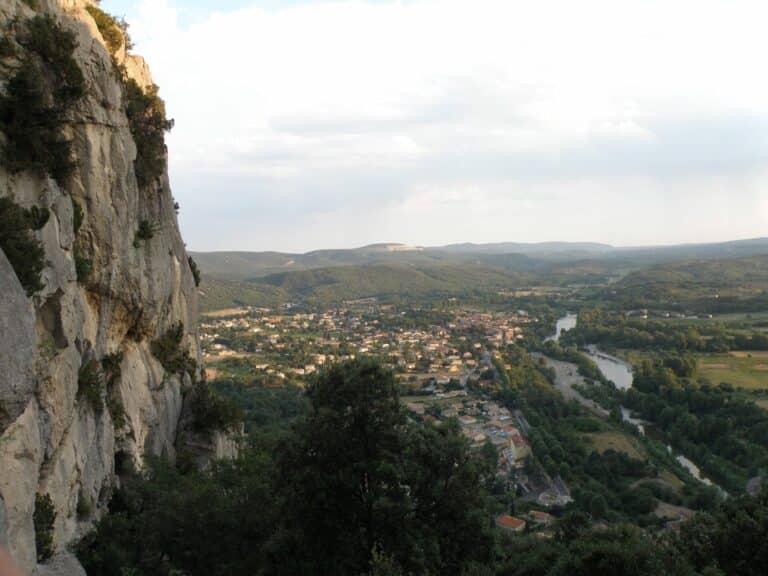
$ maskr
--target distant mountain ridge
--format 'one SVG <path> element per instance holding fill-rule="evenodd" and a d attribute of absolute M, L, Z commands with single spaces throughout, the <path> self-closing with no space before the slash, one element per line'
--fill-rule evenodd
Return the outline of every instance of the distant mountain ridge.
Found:
<path fill-rule="evenodd" d="M 481 244 L 469 243 L 452 244 L 440 247 L 429 248 L 429 250 L 449 252 L 451 253 L 500 254 L 518 253 L 527 255 L 546 254 L 568 253 L 601 254 L 615 249 L 612 245 L 588 242 L 553 242 L 525 243 L 506 242 Z"/>
<path fill-rule="evenodd" d="M 688 259 L 704 259 L 753 256 L 768 253 L 768 237 L 726 242 L 643 247 L 616 247 L 606 244 L 590 242 L 558 242 L 522 243 L 509 242 L 485 244 L 465 243 L 434 247 L 422 247 L 396 243 L 379 243 L 352 249 L 322 249 L 301 254 L 297 253 L 233 251 L 215 252 L 195 252 L 193 256 L 204 273 L 228 280 L 254 279 L 283 272 L 342 266 L 355 266 L 387 263 L 408 264 L 419 266 L 442 264 L 458 264 L 470 262 L 517 272 L 535 270 L 552 262 L 568 262 L 589 261 L 602 262 L 605 266 L 622 268 L 618 262 L 623 262 L 628 269 L 637 269 L 660 263 Z"/>

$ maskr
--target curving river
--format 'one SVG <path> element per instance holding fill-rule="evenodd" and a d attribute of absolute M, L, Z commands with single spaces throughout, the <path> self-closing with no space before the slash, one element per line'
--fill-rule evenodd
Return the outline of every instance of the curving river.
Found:
<path fill-rule="evenodd" d="M 595 362 L 600 370 L 607 379 L 613 382 L 616 387 L 622 390 L 631 388 L 633 381 L 632 369 L 631 365 L 615 357 L 601 351 L 594 345 L 587 346 L 588 354 Z M 557 342 L 564 331 L 572 329 L 576 327 L 578 320 L 578 315 L 569 313 L 557 320 L 555 334 L 549 338 Z"/>
<path fill-rule="evenodd" d="M 554 335 L 548 338 L 557 342 L 563 332 L 571 329 L 576 327 L 578 319 L 577 314 L 566 313 L 566 316 L 562 317 L 556 321 L 556 330 Z"/>
<path fill-rule="evenodd" d="M 595 362 L 603 375 L 619 389 L 626 390 L 633 386 L 633 376 L 632 365 L 620 359 L 600 351 L 594 344 L 587 347 L 587 353 Z M 716 487 L 726 497 L 727 493 L 702 474 L 700 468 L 689 459 L 682 455 L 674 455 L 672 448 L 668 444 L 667 448 L 681 466 L 685 467 L 694 478 L 707 485 Z M 568 313 L 556 321 L 556 332 L 550 339 L 558 342 L 562 333 L 575 327 L 578 320 L 577 315 Z M 646 422 L 632 417 L 631 411 L 622 406 L 621 411 L 622 419 L 636 427 L 641 434 L 645 436 L 645 428 Z"/>
<path fill-rule="evenodd" d="M 587 346 L 588 354 L 595 362 L 603 375 L 615 385 L 619 389 L 626 390 L 632 387 L 633 381 L 633 372 L 630 364 L 610 355 L 600 351 L 596 346 Z"/>

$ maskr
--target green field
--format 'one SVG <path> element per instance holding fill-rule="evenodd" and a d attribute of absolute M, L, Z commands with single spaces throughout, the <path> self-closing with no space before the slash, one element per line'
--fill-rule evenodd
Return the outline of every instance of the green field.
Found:
<path fill-rule="evenodd" d="M 708 379 L 715 385 L 723 382 L 728 383 L 738 388 L 751 389 L 768 389 L 768 352 L 759 352 L 733 351 L 729 353 L 700 355 L 698 359 L 698 371 L 699 375 Z"/>
<path fill-rule="evenodd" d="M 584 434 L 583 436 L 591 445 L 594 450 L 601 454 L 609 450 L 613 450 L 617 452 L 621 452 L 632 458 L 639 460 L 643 460 L 647 459 L 647 453 L 643 447 L 632 437 L 622 432 L 612 430 L 598 433 Z"/>

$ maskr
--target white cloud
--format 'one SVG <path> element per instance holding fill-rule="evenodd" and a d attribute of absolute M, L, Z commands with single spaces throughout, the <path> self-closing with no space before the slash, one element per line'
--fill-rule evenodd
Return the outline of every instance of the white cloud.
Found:
<path fill-rule="evenodd" d="M 194 248 L 310 249 L 336 243 L 351 245 L 381 240 L 427 243 L 446 241 L 592 239 L 624 243 L 708 239 L 755 235 L 768 228 L 768 214 L 753 212 L 766 204 L 761 165 L 766 156 L 765 122 L 768 117 L 768 76 L 762 73 L 768 38 L 763 31 L 768 5 L 759 1 L 656 0 L 445 0 L 313 2 L 276 10 L 253 8 L 211 15 L 181 28 L 173 0 L 142 0 L 132 30 L 140 52 L 146 56 L 177 125 L 169 140 L 174 191 L 182 202 L 185 233 Z M 673 230 L 664 214 L 669 195 L 690 200 L 695 192 L 709 196 L 699 205 L 697 223 Z M 211 225 L 210 193 L 227 205 L 273 210 L 274 218 L 221 212 L 222 225 Z M 368 210 L 366 226 L 343 225 L 343 217 L 356 218 L 354 210 Z M 641 210 L 645 217 L 613 226 L 628 209 Z M 589 228 L 570 217 L 587 203 Z M 718 133 L 726 134 L 728 149 L 718 156 Z M 265 220 L 260 233 L 245 227 L 255 220 Z M 511 211 L 525 225 L 506 226 Z M 729 201 L 728 218 L 716 205 Z M 286 213 L 279 203 L 289 202 L 296 210 Z M 711 146 L 699 137 L 710 130 Z M 292 234 L 281 234 L 279 226 L 293 228 Z"/>

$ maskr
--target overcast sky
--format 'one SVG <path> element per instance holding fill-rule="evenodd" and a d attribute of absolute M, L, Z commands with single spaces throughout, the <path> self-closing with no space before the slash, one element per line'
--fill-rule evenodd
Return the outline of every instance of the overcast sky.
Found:
<path fill-rule="evenodd" d="M 712 241 L 768 235 L 768 80 L 766 69 L 768 5 L 767 1 L 483 0 L 334 1 L 264 0 L 102 0 L 104 9 L 128 18 L 138 52 L 146 57 L 176 125 L 168 139 L 172 188 L 181 205 L 182 232 L 191 250 L 231 249 L 300 251 L 389 241 L 423 245 L 463 242 L 585 240 L 627 245 Z"/>

